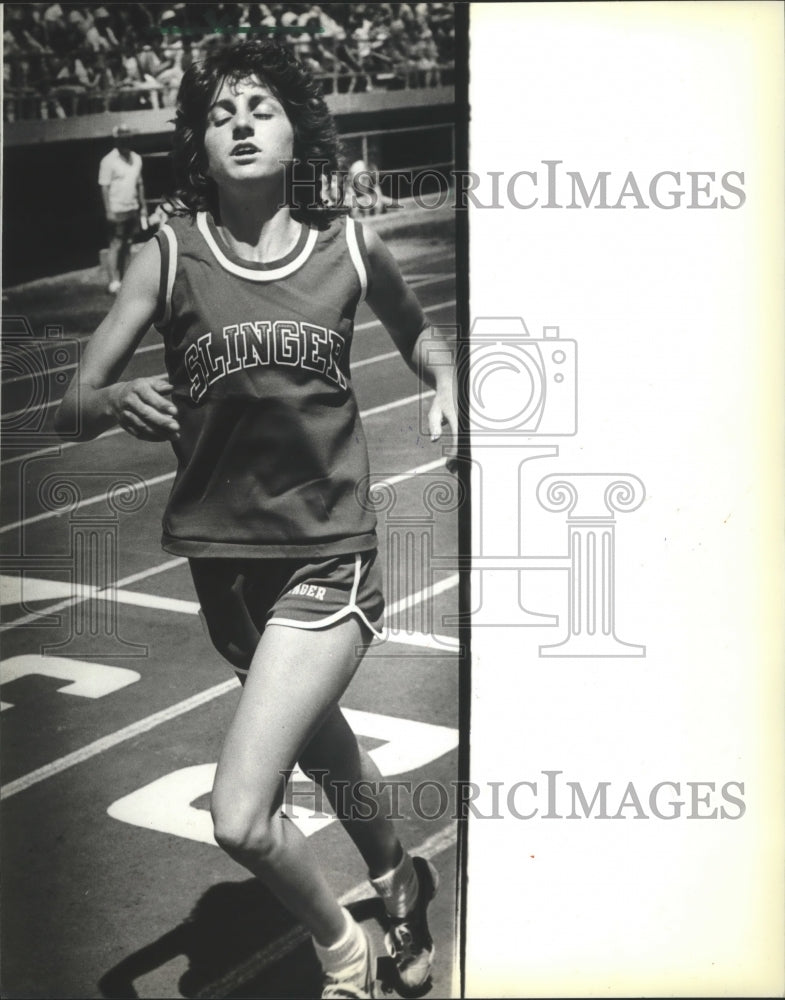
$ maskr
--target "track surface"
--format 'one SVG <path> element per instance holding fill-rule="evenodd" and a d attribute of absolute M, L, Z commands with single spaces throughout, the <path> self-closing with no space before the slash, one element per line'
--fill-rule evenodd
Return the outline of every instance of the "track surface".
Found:
<path fill-rule="evenodd" d="M 208 810 L 210 781 L 222 738 L 239 696 L 239 686 L 202 633 L 187 565 L 159 550 L 160 516 L 174 470 L 171 450 L 112 432 L 91 443 L 56 446 L 50 434 L 52 402 L 62 394 L 79 346 L 110 304 L 101 288 L 77 282 L 9 295 L 6 304 L 3 408 L 6 437 L 2 459 L 3 797 L 2 995 L 9 997 L 208 997 L 318 996 L 319 972 L 310 944 L 277 902 L 212 843 Z M 445 803 L 434 784 L 455 780 L 457 735 L 457 630 L 450 620 L 458 607 L 455 571 L 429 571 L 428 548 L 443 556 L 457 552 L 455 505 L 435 483 L 450 484 L 439 448 L 429 442 L 417 383 L 366 306 L 358 316 L 352 357 L 354 385 L 364 420 L 375 478 L 389 480 L 425 466 L 425 470 L 392 482 L 385 493 L 395 503 L 379 513 L 380 547 L 387 567 L 388 639 L 372 647 L 343 701 L 351 722 L 386 774 L 421 786 L 418 798 L 401 791 L 402 835 L 408 845 L 433 859 L 442 877 L 442 888 L 431 910 L 438 957 L 432 996 L 453 996 L 456 854 L 452 799 Z M 358 855 L 334 818 L 312 819 L 313 785 L 297 780 L 294 804 L 336 890 L 363 922 L 383 956 L 379 914 Z M 455 323 L 452 246 L 424 240 L 393 247 L 434 323 Z M 128 374 L 150 374 L 163 370 L 162 349 L 151 331 Z M 27 316 L 34 338 L 10 320 L 14 314 Z M 49 322 L 63 326 L 64 336 L 45 339 Z M 134 488 L 106 494 L 123 481 Z"/>

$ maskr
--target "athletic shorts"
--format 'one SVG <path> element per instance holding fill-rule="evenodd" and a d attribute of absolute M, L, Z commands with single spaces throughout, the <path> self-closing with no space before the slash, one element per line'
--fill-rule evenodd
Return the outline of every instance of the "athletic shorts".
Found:
<path fill-rule="evenodd" d="M 262 633 L 268 624 L 285 625 L 302 629 L 323 629 L 354 615 L 380 637 L 384 608 L 382 576 L 377 550 L 352 555 L 342 555 L 324 559 L 259 558 L 255 559 L 211 558 L 190 558 L 189 563 L 203 618 L 214 646 L 239 672 L 246 672 Z"/>
<path fill-rule="evenodd" d="M 115 218 L 111 221 L 107 220 L 107 224 L 110 240 L 117 239 L 123 241 L 132 239 L 138 229 L 138 211 L 129 211 L 131 212 L 115 213 Z"/>

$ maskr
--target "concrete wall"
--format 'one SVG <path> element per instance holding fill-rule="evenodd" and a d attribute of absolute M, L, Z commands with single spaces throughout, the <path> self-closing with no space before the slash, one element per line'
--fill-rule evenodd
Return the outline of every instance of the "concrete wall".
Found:
<path fill-rule="evenodd" d="M 121 122 L 128 123 L 141 135 L 162 135 L 171 132 L 174 108 L 119 112 L 107 112 L 63 119 L 20 121 L 5 124 L 3 141 L 6 148 L 19 147 L 47 143 L 105 138 L 111 135 L 112 128 Z M 377 114 L 411 108 L 451 105 L 455 99 L 451 86 L 425 89 L 389 91 L 373 91 L 369 93 L 328 95 L 326 99 L 332 113 L 337 116 Z"/>

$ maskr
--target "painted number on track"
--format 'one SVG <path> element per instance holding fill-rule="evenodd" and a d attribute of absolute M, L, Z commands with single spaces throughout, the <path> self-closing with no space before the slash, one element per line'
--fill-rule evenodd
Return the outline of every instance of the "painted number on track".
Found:
<path fill-rule="evenodd" d="M 141 675 L 130 669 L 59 657 L 28 654 L 12 657 L 0 664 L 0 682 L 4 685 L 29 675 L 41 675 L 71 682 L 59 689 L 59 693 L 94 699 L 108 695 L 139 680 Z M 13 703 L 0 701 L 0 710 L 5 710 L 13 707 Z"/>
<path fill-rule="evenodd" d="M 217 765 L 213 762 L 183 768 L 163 776 L 113 803 L 107 810 L 110 816 L 125 823 L 164 833 L 215 845 L 210 814 L 207 809 L 196 807 L 192 803 L 210 793 Z M 385 777 L 417 770 L 458 746 L 458 731 L 452 728 L 355 710 L 345 709 L 344 713 L 355 733 L 386 742 L 371 750 L 370 755 Z M 287 812 L 307 837 L 335 821 L 332 815 L 314 816 L 314 799 L 301 787 L 301 805 L 297 806 L 298 790 L 294 791 L 292 804 L 287 806 Z M 302 784 L 307 780 L 298 769 L 291 779 Z"/>

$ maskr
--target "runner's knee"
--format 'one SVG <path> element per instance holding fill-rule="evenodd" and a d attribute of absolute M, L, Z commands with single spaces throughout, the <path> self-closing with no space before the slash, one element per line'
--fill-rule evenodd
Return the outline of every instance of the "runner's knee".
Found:
<path fill-rule="evenodd" d="M 282 821 L 281 817 L 275 813 L 271 815 L 264 811 L 245 810 L 240 806 L 230 804 L 227 808 L 216 808 L 212 810 L 215 840 L 224 851 L 240 863 L 251 862 L 255 865 L 268 863 L 273 865 L 275 855 L 282 843 L 283 835 L 281 827 Z"/>

